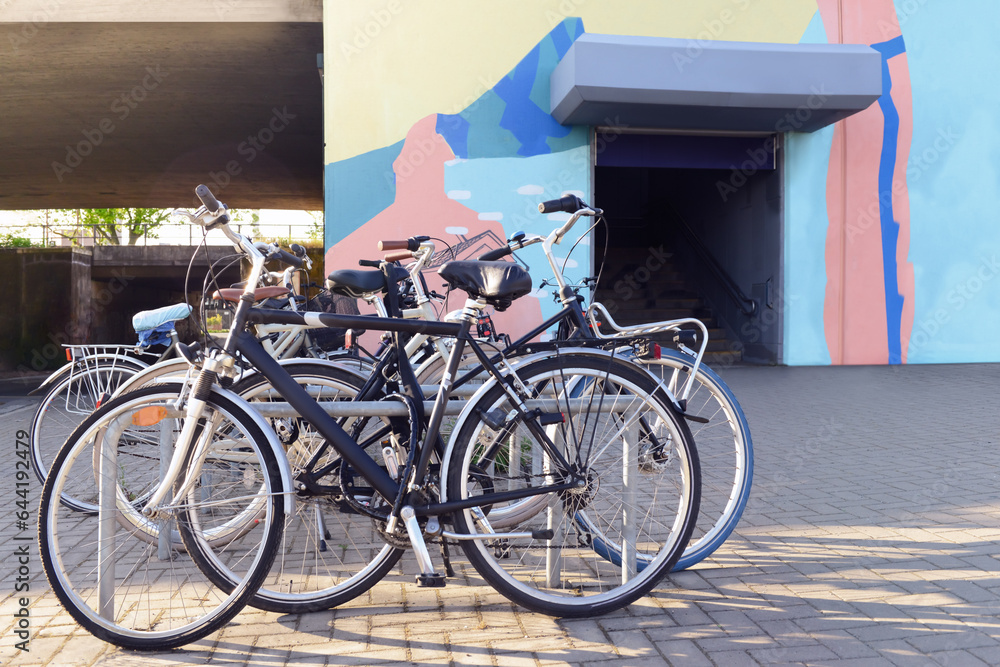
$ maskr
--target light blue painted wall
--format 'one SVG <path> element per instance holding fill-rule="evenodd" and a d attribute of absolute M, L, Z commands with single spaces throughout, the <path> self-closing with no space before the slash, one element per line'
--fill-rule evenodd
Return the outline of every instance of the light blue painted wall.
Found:
<path fill-rule="evenodd" d="M 822 365 L 831 363 L 824 332 L 823 312 L 826 286 L 825 249 L 828 220 L 826 194 L 827 171 L 833 135 L 833 125 L 811 134 L 789 133 L 785 135 L 784 256 L 784 285 L 779 297 L 784 317 L 783 362 L 790 365 Z M 818 11 L 801 39 L 802 43 L 827 43 L 821 16 Z"/>
<path fill-rule="evenodd" d="M 1000 347 L 997 343 L 1000 320 L 1000 125 L 997 114 L 1000 109 L 1000 43 L 996 38 L 996 27 L 1000 21 L 1000 4 L 992 0 L 964 0 L 960 4 L 911 0 L 896 2 L 908 57 L 913 92 L 914 130 L 907 173 L 911 207 L 911 238 L 909 259 L 914 265 L 916 283 L 914 326 L 909 345 L 909 363 L 1000 361 Z"/>

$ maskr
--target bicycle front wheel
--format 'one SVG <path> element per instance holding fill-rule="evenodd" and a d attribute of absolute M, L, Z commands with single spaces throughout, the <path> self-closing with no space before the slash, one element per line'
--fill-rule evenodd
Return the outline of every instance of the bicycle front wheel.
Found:
<path fill-rule="evenodd" d="M 403 550 L 385 543 L 378 522 L 352 508 L 340 486 L 340 457 L 310 423 L 294 414 L 269 419 L 283 443 L 294 474 L 303 476 L 313 471 L 329 471 L 313 478 L 325 489 L 300 491 L 296 499 L 294 514 L 287 516 L 283 536 L 271 570 L 250 602 L 252 606 L 280 613 L 301 613 L 327 609 L 344 603 L 364 593 L 385 576 L 400 559 Z M 285 366 L 285 370 L 319 402 L 353 400 L 364 383 L 354 372 L 304 360 Z M 381 459 L 382 440 L 390 437 L 381 419 L 349 419 L 340 419 L 341 425 Z M 233 390 L 246 400 L 253 402 L 282 401 L 264 376 L 254 375 L 235 385 Z M 223 563 L 213 559 L 205 559 L 201 564 L 203 570 L 222 586 L 230 586 L 234 576 Z M 371 496 L 354 501 L 367 505 Z"/>
<path fill-rule="evenodd" d="M 541 613 L 570 617 L 603 614 L 627 605 L 650 591 L 679 559 L 693 528 L 699 501 L 699 461 L 687 426 L 647 373 L 618 359 L 567 353 L 515 369 L 541 413 L 523 420 L 502 387 L 496 386 L 480 398 L 471 413 L 482 418 L 466 420 L 456 437 L 448 471 L 448 500 L 483 497 L 483 505 L 455 513 L 456 531 L 474 538 L 460 542 L 474 568 L 496 589 L 516 603 Z M 495 493 L 507 491 L 530 497 L 499 502 Z M 492 518 L 502 518 L 503 530 L 492 527 Z"/>
<path fill-rule="evenodd" d="M 121 521 L 119 515 L 140 516 L 142 504 L 161 482 L 161 461 L 169 461 L 184 415 L 175 408 L 181 384 L 165 384 L 138 390 L 110 401 L 82 423 L 60 451 L 43 489 L 39 515 L 39 543 L 44 569 L 55 594 L 75 620 L 99 639 L 135 650 L 163 650 L 195 641 L 220 628 L 245 605 L 267 573 L 281 537 L 284 513 L 283 488 L 277 460 L 262 430 L 241 405 L 222 394 L 213 393 L 206 404 L 195 438 L 207 437 L 207 454 L 194 485 L 186 495 L 166 501 L 155 518 L 130 523 Z M 223 590 L 202 573 L 188 554 L 179 552 L 169 535 L 179 531 L 190 554 L 211 552 L 238 575 L 236 586 Z M 98 509 L 93 515 L 66 510 L 58 500 L 65 492 L 85 499 Z M 220 545 L 209 544 L 209 538 L 217 538 Z M 163 538 L 150 540 L 150 533 Z"/>

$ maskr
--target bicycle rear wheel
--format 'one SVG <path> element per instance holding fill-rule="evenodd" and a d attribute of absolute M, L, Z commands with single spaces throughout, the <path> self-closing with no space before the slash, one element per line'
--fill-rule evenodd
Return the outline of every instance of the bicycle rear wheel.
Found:
<path fill-rule="evenodd" d="M 277 460 L 254 417 L 220 392 L 209 396 L 197 434 L 210 436 L 208 453 L 192 491 L 165 503 L 158 517 L 128 524 L 120 521 L 120 515 L 140 516 L 141 504 L 161 482 L 161 460 L 168 460 L 183 416 L 174 407 L 182 385 L 168 384 L 144 388 L 110 401 L 82 423 L 59 452 L 43 490 L 39 514 L 39 544 L 46 576 L 58 598 L 77 622 L 100 639 L 134 650 L 163 650 L 195 641 L 220 628 L 244 606 L 267 573 L 280 540 L 284 513 L 283 488 Z M 236 586 L 224 591 L 203 574 L 189 555 L 177 551 L 169 536 L 177 530 L 190 553 L 212 553 L 238 575 Z M 64 492 L 85 499 L 98 509 L 93 515 L 66 510 L 57 500 Z M 150 532 L 165 539 L 149 540 Z"/>
<path fill-rule="evenodd" d="M 679 559 L 693 528 L 699 501 L 699 461 L 687 426 L 647 373 L 619 359 L 565 353 L 518 367 L 516 371 L 531 395 L 546 402 L 538 419 L 553 423 L 543 428 L 524 422 L 501 386 L 494 387 L 480 398 L 470 413 L 483 417 L 466 420 L 456 437 L 447 473 L 449 501 L 504 491 L 533 492 L 529 502 L 485 500 L 482 506 L 455 513 L 456 532 L 476 538 L 460 542 L 474 568 L 498 591 L 519 604 L 538 612 L 567 617 L 603 614 L 626 605 L 650 591 Z M 557 456 L 546 452 L 542 443 L 546 438 L 570 466 L 569 472 L 557 464 Z M 504 517 L 505 530 L 495 530 L 490 523 L 494 517 Z M 550 490 L 558 484 L 572 484 L 567 490 Z M 514 523 L 509 508 L 522 512 Z"/>
<path fill-rule="evenodd" d="M 739 402 L 725 383 L 710 367 L 700 364 L 688 395 L 686 413 L 704 421 L 688 422 L 698 449 L 702 481 L 699 517 L 688 546 L 674 567 L 675 571 L 688 568 L 714 553 L 728 538 L 739 522 L 751 492 L 754 458 L 750 429 Z M 660 359 L 640 362 L 651 372 L 660 374 L 667 382 L 667 387 L 676 397 L 691 374 L 693 358 L 674 350 L 662 349 Z"/>

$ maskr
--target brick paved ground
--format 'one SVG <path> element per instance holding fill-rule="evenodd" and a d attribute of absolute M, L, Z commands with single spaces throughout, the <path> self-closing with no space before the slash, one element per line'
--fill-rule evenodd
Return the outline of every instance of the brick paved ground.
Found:
<path fill-rule="evenodd" d="M 420 664 L 501 665 L 617 664 L 624 665 L 998 665 L 1000 661 L 1000 455 L 998 447 L 1000 364 L 894 368 L 731 368 L 721 373 L 741 399 L 753 431 L 757 465 L 752 497 L 738 531 L 712 559 L 671 578 L 653 595 L 620 612 L 594 620 L 558 620 L 516 609 L 486 587 L 450 586 L 441 590 L 416 589 L 409 574 L 394 574 L 364 598 L 338 610 L 294 617 L 247 610 L 221 632 L 186 648 L 154 655 L 134 654 L 103 644 L 77 627 L 49 592 L 36 553 L 31 560 L 31 652 L 13 650 L 14 560 L 6 554 L 0 573 L 0 664 L 171 666 L 197 664 L 313 665 Z M 0 399 L 0 449 L 9 461 L 0 474 L 0 549 L 10 550 L 15 529 L 12 465 L 16 431 L 27 426 L 35 405 L 28 399 Z"/>

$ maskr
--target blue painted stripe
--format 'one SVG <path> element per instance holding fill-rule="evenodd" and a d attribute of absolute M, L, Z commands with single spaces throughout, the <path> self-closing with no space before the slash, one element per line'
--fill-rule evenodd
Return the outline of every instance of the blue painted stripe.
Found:
<path fill-rule="evenodd" d="M 892 81 L 888 64 L 889 59 L 905 52 L 905 45 L 901 35 L 889 41 L 872 45 L 882 56 L 882 94 L 878 102 L 884 116 L 884 130 L 878 177 L 878 184 L 885 295 L 888 353 L 888 364 L 902 364 L 901 343 L 902 314 L 904 299 L 899 291 L 896 255 L 900 225 L 894 218 L 892 196 L 899 135 L 899 115 L 891 96 Z"/>

